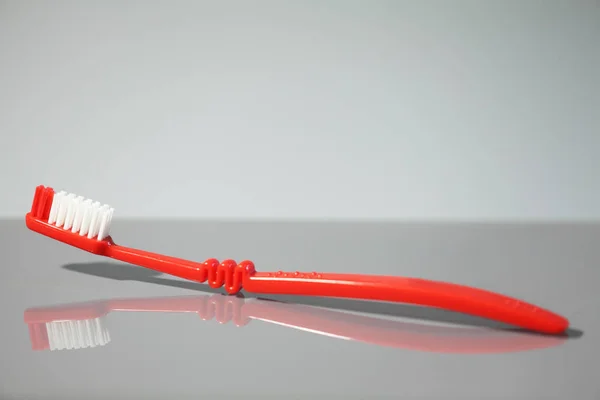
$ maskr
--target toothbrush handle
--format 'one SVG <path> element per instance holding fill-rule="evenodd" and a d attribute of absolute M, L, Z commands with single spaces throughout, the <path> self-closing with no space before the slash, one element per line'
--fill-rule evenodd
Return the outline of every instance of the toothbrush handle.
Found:
<path fill-rule="evenodd" d="M 235 294 L 243 288 L 250 293 L 300 295 L 348 298 L 396 302 L 435 307 L 494 320 L 526 329 L 551 334 L 563 333 L 568 327 L 570 323 L 563 317 L 531 304 L 499 294 L 480 289 L 448 283 L 412 278 L 350 274 L 285 272 L 256 272 L 252 262 L 244 261 L 239 264 L 232 260 L 219 261 L 215 259 L 209 259 L 200 263 L 117 245 L 111 242 L 104 253 L 105 256 L 197 282 L 207 282 L 213 288 L 224 287 L 228 293 Z"/>
<path fill-rule="evenodd" d="M 283 272 L 270 273 L 256 272 L 244 284 L 244 288 L 249 292 L 265 294 L 305 295 L 399 302 L 440 308 L 497 321 L 529 330 L 550 334 L 563 333 L 569 326 L 569 321 L 563 317 L 534 305 L 500 294 L 476 288 L 443 282 L 412 278 L 350 274 Z"/>

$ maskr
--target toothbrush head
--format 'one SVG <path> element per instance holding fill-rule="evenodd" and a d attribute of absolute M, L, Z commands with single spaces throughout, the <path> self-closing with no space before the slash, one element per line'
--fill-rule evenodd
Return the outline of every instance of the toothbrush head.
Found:
<path fill-rule="evenodd" d="M 113 244 L 110 234 L 110 228 L 114 209 L 108 205 L 70 193 L 64 191 L 56 192 L 52 188 L 41 185 L 36 188 L 31 210 L 26 216 L 26 224 L 29 229 L 62 242 L 92 253 L 100 255 L 104 254 L 108 246 Z"/>

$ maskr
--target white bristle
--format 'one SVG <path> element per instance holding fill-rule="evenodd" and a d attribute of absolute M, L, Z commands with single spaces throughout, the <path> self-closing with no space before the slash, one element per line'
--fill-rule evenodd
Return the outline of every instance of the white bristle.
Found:
<path fill-rule="evenodd" d="M 73 225 L 71 229 L 72 232 L 74 233 L 79 231 L 83 217 L 83 216 L 85 209 L 82 204 L 84 200 L 82 196 L 79 196 L 78 199 L 79 199 L 79 203 L 77 208 L 76 209 L 75 214 L 73 218 Z"/>
<path fill-rule="evenodd" d="M 84 202 L 82 206 L 83 211 L 83 215 L 81 225 L 81 229 L 80 227 L 79 234 L 82 236 L 87 235 L 91 219 L 91 209 L 92 201 L 89 199 L 85 201 Z"/>
<path fill-rule="evenodd" d="M 59 206 L 59 205 L 63 196 L 67 193 L 63 191 L 54 194 L 53 200 L 49 216 L 49 221 L 47 221 L 51 224 L 55 224 Z"/>
<path fill-rule="evenodd" d="M 99 218 L 98 218 L 100 211 L 100 203 L 96 202 L 92 204 L 92 213 L 91 217 L 90 226 L 87 237 L 92 238 L 96 235 L 95 230 L 98 223 Z"/>
<path fill-rule="evenodd" d="M 102 240 L 110 235 L 110 228 L 114 209 L 108 205 L 99 203 L 71 193 L 61 191 L 54 194 L 49 217 L 48 223 L 80 235 L 85 236 L 90 239 L 95 238 Z"/>
<path fill-rule="evenodd" d="M 74 198 L 70 201 L 67 209 L 67 213 L 65 218 L 64 229 L 67 230 L 71 229 L 75 219 L 76 213 L 79 208 L 79 204 L 83 199 L 82 195 Z"/>
<path fill-rule="evenodd" d="M 47 333 L 49 342 L 50 350 L 79 349 L 106 345 L 111 339 L 105 323 L 105 316 L 98 318 L 85 320 L 71 321 L 55 321 L 46 323 Z"/>
<path fill-rule="evenodd" d="M 66 194 L 61 198 L 59 199 L 60 203 L 58 205 L 58 210 L 57 215 L 56 226 L 61 227 L 63 226 L 66 216 L 69 203 L 70 199 L 74 197 L 72 194 Z"/>
<path fill-rule="evenodd" d="M 104 233 L 107 227 L 108 217 L 109 213 L 108 212 L 104 212 L 102 213 L 102 217 L 100 220 L 100 226 L 98 232 L 98 236 L 103 236 Z"/>

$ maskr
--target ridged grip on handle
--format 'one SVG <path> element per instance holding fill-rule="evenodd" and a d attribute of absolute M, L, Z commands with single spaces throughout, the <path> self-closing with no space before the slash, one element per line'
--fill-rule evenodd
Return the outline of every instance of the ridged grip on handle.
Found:
<path fill-rule="evenodd" d="M 551 334 L 563 333 L 568 327 L 570 322 L 562 316 L 523 301 L 500 294 L 480 289 L 449 283 L 432 281 L 423 279 L 352 274 L 310 273 L 290 272 L 264 273 L 256 272 L 243 287 L 249 292 L 268 294 L 305 295 L 387 301 L 435 307 L 489 319 L 531 330 Z"/>
<path fill-rule="evenodd" d="M 224 286 L 225 290 L 230 294 L 238 293 L 242 288 L 250 275 L 254 274 L 255 270 L 254 264 L 250 261 L 244 261 L 237 263 L 233 260 L 225 260 L 221 262 L 213 258 L 209 259 L 202 263 L 193 262 L 187 260 L 120 246 L 115 244 L 110 244 L 107 249 L 105 255 L 112 258 L 132 264 L 145 267 L 151 269 L 189 280 L 203 283 L 208 281 L 209 286 L 213 288 L 219 288 Z"/>

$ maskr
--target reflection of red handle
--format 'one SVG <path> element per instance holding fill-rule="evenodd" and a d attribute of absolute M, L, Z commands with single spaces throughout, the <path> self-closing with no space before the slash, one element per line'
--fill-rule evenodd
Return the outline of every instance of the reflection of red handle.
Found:
<path fill-rule="evenodd" d="M 332 310 L 274 302 L 251 302 L 244 305 L 245 314 L 252 318 L 336 337 L 383 346 L 429 352 L 470 354 L 501 353 L 532 350 L 553 347 L 564 343 L 566 337 L 529 334 L 481 328 L 439 326 L 397 321 L 339 312 Z"/>
<path fill-rule="evenodd" d="M 32 347 L 37 350 L 48 349 L 48 343 L 45 322 L 96 318 L 111 311 L 146 312 L 177 312 L 196 313 L 204 320 L 214 319 L 223 324 L 231 322 L 238 326 L 244 326 L 254 319 L 334 337 L 348 339 L 382 346 L 443 353 L 501 353 L 546 348 L 560 345 L 565 342 L 565 337 L 527 334 L 480 328 L 464 328 L 429 325 L 383 319 L 314 307 L 263 300 L 246 301 L 240 297 L 217 295 L 208 296 L 191 296 L 156 298 L 118 298 L 101 301 L 40 308 L 32 308 L 25 311 L 24 318 L 30 329 Z"/>
<path fill-rule="evenodd" d="M 280 294 L 334 297 L 398 302 L 435 307 L 494 320 L 534 331 L 552 334 L 563 333 L 569 324 L 565 318 L 549 311 L 528 303 L 496 293 L 475 288 L 448 283 L 412 278 L 351 274 L 284 272 L 256 272 L 252 262 L 246 261 L 239 264 L 232 260 L 220 262 L 214 259 L 199 263 L 110 244 L 105 255 L 113 258 L 198 282 L 208 281 L 209 285 L 214 288 L 224 286 L 229 293 L 236 293 L 243 288 L 248 292 L 260 294 Z"/>

